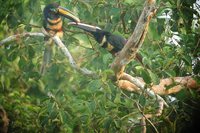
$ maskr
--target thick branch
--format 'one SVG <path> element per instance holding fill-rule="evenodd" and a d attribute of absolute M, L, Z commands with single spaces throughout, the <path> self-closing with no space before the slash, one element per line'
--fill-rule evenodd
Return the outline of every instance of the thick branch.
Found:
<path fill-rule="evenodd" d="M 159 96 L 158 95 L 164 95 L 173 94 L 178 92 L 185 88 L 193 89 L 197 89 L 196 90 L 200 88 L 200 84 L 197 83 L 193 78 L 189 76 L 183 77 L 177 77 L 171 78 L 161 79 L 159 84 L 157 85 L 152 85 L 151 88 L 145 88 L 145 83 L 142 79 L 142 78 L 137 77 L 133 77 L 128 74 L 124 73 L 123 74 L 118 82 L 118 85 L 119 87 L 128 91 L 136 92 L 137 93 L 141 93 L 143 89 L 144 90 L 147 90 L 147 92 L 151 97 L 155 97 L 157 95 L 157 97 L 161 97 Z M 171 88 L 168 87 L 170 86 Z M 172 86 L 173 85 L 175 86 Z"/>
<path fill-rule="evenodd" d="M 160 84 L 156 85 L 154 85 L 152 86 L 152 90 L 156 93 L 160 95 L 164 95 L 173 94 L 178 92 L 185 88 L 194 89 L 198 89 L 200 88 L 200 84 L 197 83 L 192 77 L 188 76 L 184 77 L 178 77 L 170 78 L 162 79 L 160 80 Z M 168 86 L 170 86 L 172 87 L 167 89 Z M 173 85 L 175 86 L 172 86 Z"/>
<path fill-rule="evenodd" d="M 129 90 L 136 92 L 137 93 L 141 93 L 142 91 L 146 91 L 146 92 L 149 96 L 158 100 L 158 102 L 163 102 L 168 108 L 168 104 L 164 101 L 164 99 L 154 92 L 149 88 L 146 88 L 145 86 L 145 82 L 140 78 L 135 78 L 130 75 L 126 73 L 123 73 L 121 76 L 121 80 L 118 81 L 120 82 L 124 80 L 127 82 L 129 82 L 129 85 L 120 86 L 120 87 L 125 89 L 129 91 L 131 91 Z M 132 86 L 137 86 L 137 90 L 135 87 L 131 90 Z M 127 89 L 128 88 L 130 89 Z"/>
<path fill-rule="evenodd" d="M 155 5 L 155 0 L 147 0 L 145 3 L 143 11 L 141 15 L 135 28 L 133 33 L 129 39 L 127 43 L 119 54 L 115 59 L 111 66 L 115 73 L 117 77 L 117 79 L 119 79 L 124 70 L 125 66 L 134 58 L 138 50 L 141 46 L 143 42 L 147 32 L 149 23 L 151 18 L 154 14 L 156 10 Z"/>

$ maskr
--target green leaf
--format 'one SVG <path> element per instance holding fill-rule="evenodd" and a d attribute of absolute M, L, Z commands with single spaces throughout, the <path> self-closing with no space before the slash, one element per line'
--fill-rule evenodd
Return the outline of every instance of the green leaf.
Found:
<path fill-rule="evenodd" d="M 12 53 L 9 54 L 8 59 L 10 61 L 14 61 L 19 55 L 18 51 L 17 53 L 17 48 L 16 50 L 13 50 Z"/>
<path fill-rule="evenodd" d="M 28 46 L 27 48 L 28 50 L 29 58 L 33 59 L 32 58 L 34 57 L 35 53 L 35 51 L 33 47 L 32 46 Z"/>
<path fill-rule="evenodd" d="M 111 8 L 110 13 L 110 15 L 116 15 L 120 14 L 120 9 L 118 8 Z"/>
<path fill-rule="evenodd" d="M 104 64 L 108 64 L 111 60 L 113 58 L 111 54 L 107 53 L 109 54 L 104 54 L 103 57 L 103 62 Z"/>
<path fill-rule="evenodd" d="M 144 65 L 151 66 L 152 65 L 152 61 L 148 58 L 144 56 L 143 55 L 142 62 Z"/>
<path fill-rule="evenodd" d="M 121 93 L 117 93 L 114 100 L 114 103 L 118 104 L 121 103 Z"/>
<path fill-rule="evenodd" d="M 154 84 L 155 85 L 159 84 L 160 81 L 158 76 L 154 73 L 152 71 L 148 70 L 148 72 L 151 78 L 151 80 Z"/>
<path fill-rule="evenodd" d="M 187 55 L 185 55 L 184 57 L 183 55 L 183 60 L 186 64 L 187 65 L 191 65 L 192 63 L 192 61 L 191 56 Z"/>
<path fill-rule="evenodd" d="M 102 84 L 100 80 L 92 80 L 88 85 L 88 87 L 92 90 L 97 90 L 101 88 Z"/>
<path fill-rule="evenodd" d="M 124 2 L 128 4 L 131 4 L 136 2 L 133 0 L 125 0 Z"/>
<path fill-rule="evenodd" d="M 146 102 L 146 97 L 145 99 L 144 95 L 140 95 L 139 99 L 139 103 L 143 106 L 145 106 Z"/>
<path fill-rule="evenodd" d="M 176 72 L 173 70 L 167 70 L 163 73 L 165 73 L 170 77 L 175 77 L 176 76 Z"/>
<path fill-rule="evenodd" d="M 88 106 L 91 112 L 95 112 L 96 108 L 96 105 L 94 101 L 90 101 L 92 102 L 89 102 Z"/>
<path fill-rule="evenodd" d="M 147 70 L 143 69 L 140 70 L 140 75 L 141 75 L 145 82 L 145 83 L 150 84 L 151 82 L 151 78 Z"/>
<path fill-rule="evenodd" d="M 59 115 L 61 123 L 63 123 L 63 124 L 67 122 L 67 118 L 65 112 L 66 111 L 59 111 Z"/>
<path fill-rule="evenodd" d="M 106 119 L 104 123 L 104 127 L 105 129 L 109 129 L 112 121 L 112 119 L 113 118 L 110 117 L 106 118 Z"/>

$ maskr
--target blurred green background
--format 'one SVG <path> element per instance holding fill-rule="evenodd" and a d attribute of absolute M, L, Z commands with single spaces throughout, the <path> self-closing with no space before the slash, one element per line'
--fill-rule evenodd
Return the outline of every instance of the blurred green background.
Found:
<path fill-rule="evenodd" d="M 84 133 L 103 132 L 120 133 L 131 132 L 138 133 L 141 129 L 137 117 L 142 115 L 136 105 L 139 105 L 144 113 L 155 113 L 158 106 L 152 99 L 142 94 L 140 95 L 120 90 L 112 79 L 113 73 L 109 66 L 112 62 L 114 57 L 104 49 L 99 46 L 92 37 L 77 29 L 67 25 L 68 20 L 64 19 L 64 30 L 65 32 L 63 42 L 72 54 L 78 65 L 87 68 L 98 73 L 99 78 L 93 78 L 87 77 L 77 72 L 71 68 L 67 59 L 58 48 L 54 48 L 54 55 L 45 75 L 41 76 L 39 72 L 42 61 L 44 46 L 44 38 L 38 37 L 32 37 L 20 38 L 16 41 L 5 44 L 0 47 L 0 105 L 4 107 L 10 120 L 9 128 L 8 132 L 70 132 Z M 199 81 L 200 69 L 200 20 L 199 15 L 200 4 L 193 0 L 157 0 L 158 11 L 156 15 L 151 21 L 145 41 L 139 52 L 143 56 L 142 63 L 137 61 L 133 61 L 127 66 L 126 71 L 133 76 L 138 76 L 143 77 L 148 86 L 152 83 L 159 83 L 160 79 L 165 78 L 191 75 Z M 12 35 L 25 32 L 40 32 L 40 28 L 43 20 L 42 11 L 45 5 L 52 2 L 58 2 L 62 6 L 67 8 L 76 14 L 83 22 L 101 27 L 101 28 L 111 32 L 128 38 L 132 33 L 143 8 L 144 0 L 48 0 L 9 0 L 5 1 L 0 1 L 0 40 Z M 198 128 L 196 123 L 192 121 L 193 117 L 200 118 L 194 114 L 199 112 L 199 94 L 190 90 L 185 89 L 179 93 L 173 95 L 177 99 L 171 102 L 165 97 L 171 107 L 165 108 L 161 117 L 156 117 L 151 120 L 159 132 L 165 133 L 174 132 L 181 132 Z M 147 129 L 148 133 L 153 133 L 157 130 L 152 125 L 147 122 Z"/>

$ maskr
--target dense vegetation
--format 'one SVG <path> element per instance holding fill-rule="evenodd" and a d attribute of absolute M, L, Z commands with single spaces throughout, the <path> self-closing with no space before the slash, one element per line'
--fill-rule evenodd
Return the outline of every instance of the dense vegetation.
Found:
<path fill-rule="evenodd" d="M 43 76 L 39 74 L 44 48 L 44 39 L 40 37 L 30 37 L 19 39 L 16 41 L 8 43 L 0 47 L 0 104 L 5 110 L 10 120 L 8 131 L 11 132 L 103 132 L 139 132 L 141 127 L 138 123 L 137 117 L 140 113 L 138 106 L 146 113 L 152 113 L 156 111 L 157 107 L 154 100 L 141 94 L 141 95 L 120 90 L 115 84 L 112 77 L 113 73 L 109 66 L 112 62 L 114 58 L 112 55 L 98 45 L 95 40 L 83 32 L 67 25 L 68 20 L 65 19 L 65 33 L 63 41 L 70 51 L 78 64 L 98 73 L 99 77 L 95 78 L 87 77 L 76 71 L 70 66 L 68 61 L 59 49 L 55 47 L 53 57 L 47 73 Z M 170 77 L 191 75 L 198 80 L 200 65 L 200 20 L 198 10 L 200 9 L 200 5 L 195 4 L 196 0 L 161 0 L 157 2 L 158 10 L 156 16 L 152 19 L 147 36 L 143 45 L 139 52 L 143 57 L 142 62 L 134 61 L 127 66 L 127 70 L 131 75 L 143 77 L 148 86 L 152 83 L 158 83 L 160 79 Z M 83 22 L 98 26 L 106 30 L 123 36 L 127 38 L 131 35 L 139 17 L 143 6 L 144 0 L 74 0 L 57 0 L 53 1 L 45 0 L 9 0 L 5 1 L 0 1 L 0 40 L 17 33 L 39 31 L 43 21 L 42 10 L 46 4 L 53 2 L 59 2 L 62 6 L 66 7 L 75 13 Z M 148 123 L 148 132 L 155 132 L 156 129 L 160 132 L 182 132 L 188 129 L 192 132 L 194 128 L 199 128 L 197 125 L 198 121 L 192 121 L 193 118 L 198 118 L 200 110 L 199 98 L 199 94 L 191 90 L 186 89 L 172 96 L 177 100 L 171 101 L 164 97 L 171 107 L 165 108 L 162 116 L 151 119 L 152 124 Z M 170 18 L 162 17 L 167 14 Z"/>

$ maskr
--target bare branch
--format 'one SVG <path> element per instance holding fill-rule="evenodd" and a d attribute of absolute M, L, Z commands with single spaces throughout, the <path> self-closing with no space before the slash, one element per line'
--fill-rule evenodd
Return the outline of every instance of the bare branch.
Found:
<path fill-rule="evenodd" d="M 185 88 L 195 89 L 199 89 L 200 88 L 200 84 L 198 84 L 191 76 L 188 76 L 184 77 L 178 77 L 170 78 L 162 79 L 160 80 L 160 84 L 156 85 L 154 85 L 152 86 L 152 90 L 156 93 L 160 95 L 166 95 L 176 93 L 180 91 Z M 173 85 L 174 83 L 175 85 L 168 89 L 167 88 L 166 90 L 167 86 Z"/>
<path fill-rule="evenodd" d="M 29 32 L 25 32 L 25 33 L 15 35 L 9 36 L 9 37 L 4 39 L 0 41 L 0 46 L 8 42 L 16 40 L 23 37 L 34 36 L 38 36 L 42 37 L 46 36 L 42 33 L 36 33 L 38 32 L 33 33 Z"/>
<path fill-rule="evenodd" d="M 85 75 L 90 76 L 95 76 L 95 73 L 85 68 L 80 68 L 76 63 L 69 51 L 62 42 L 58 36 L 53 36 L 52 38 L 58 46 L 62 51 L 64 54 L 69 60 L 71 66 L 78 71 Z"/>
<path fill-rule="evenodd" d="M 73 68 L 85 75 L 89 76 L 96 77 L 96 74 L 93 72 L 85 68 L 80 68 L 76 63 L 69 51 L 62 42 L 58 36 L 53 36 L 52 38 L 55 42 L 60 48 L 64 54 L 68 59 L 70 63 L 70 64 L 72 67 Z M 47 32 L 43 31 L 45 30 L 43 28 L 42 31 L 44 33 L 39 33 L 35 32 L 37 33 L 26 32 L 21 34 L 13 35 L 4 39 L 1 41 L 0 42 L 0 46 L 8 42 L 10 42 L 18 39 L 23 37 L 34 36 L 38 36 L 42 37 L 49 36 Z"/>
<path fill-rule="evenodd" d="M 146 90 L 146 93 L 151 97 L 158 100 L 159 102 L 163 102 L 168 108 L 168 105 L 162 97 L 161 97 L 149 88 L 146 88 L 145 86 L 145 82 L 140 78 L 135 78 L 130 75 L 126 73 L 124 73 L 121 75 L 121 79 L 118 81 L 122 80 L 126 80 L 130 82 L 131 83 L 132 83 L 131 87 L 130 88 L 133 86 L 137 86 L 137 91 L 135 92 L 139 93 L 143 92 L 140 90 Z M 129 89 L 124 88 L 127 86 L 119 86 L 122 87 L 127 90 L 131 90 Z M 134 89 L 136 90 L 135 87 Z"/>

